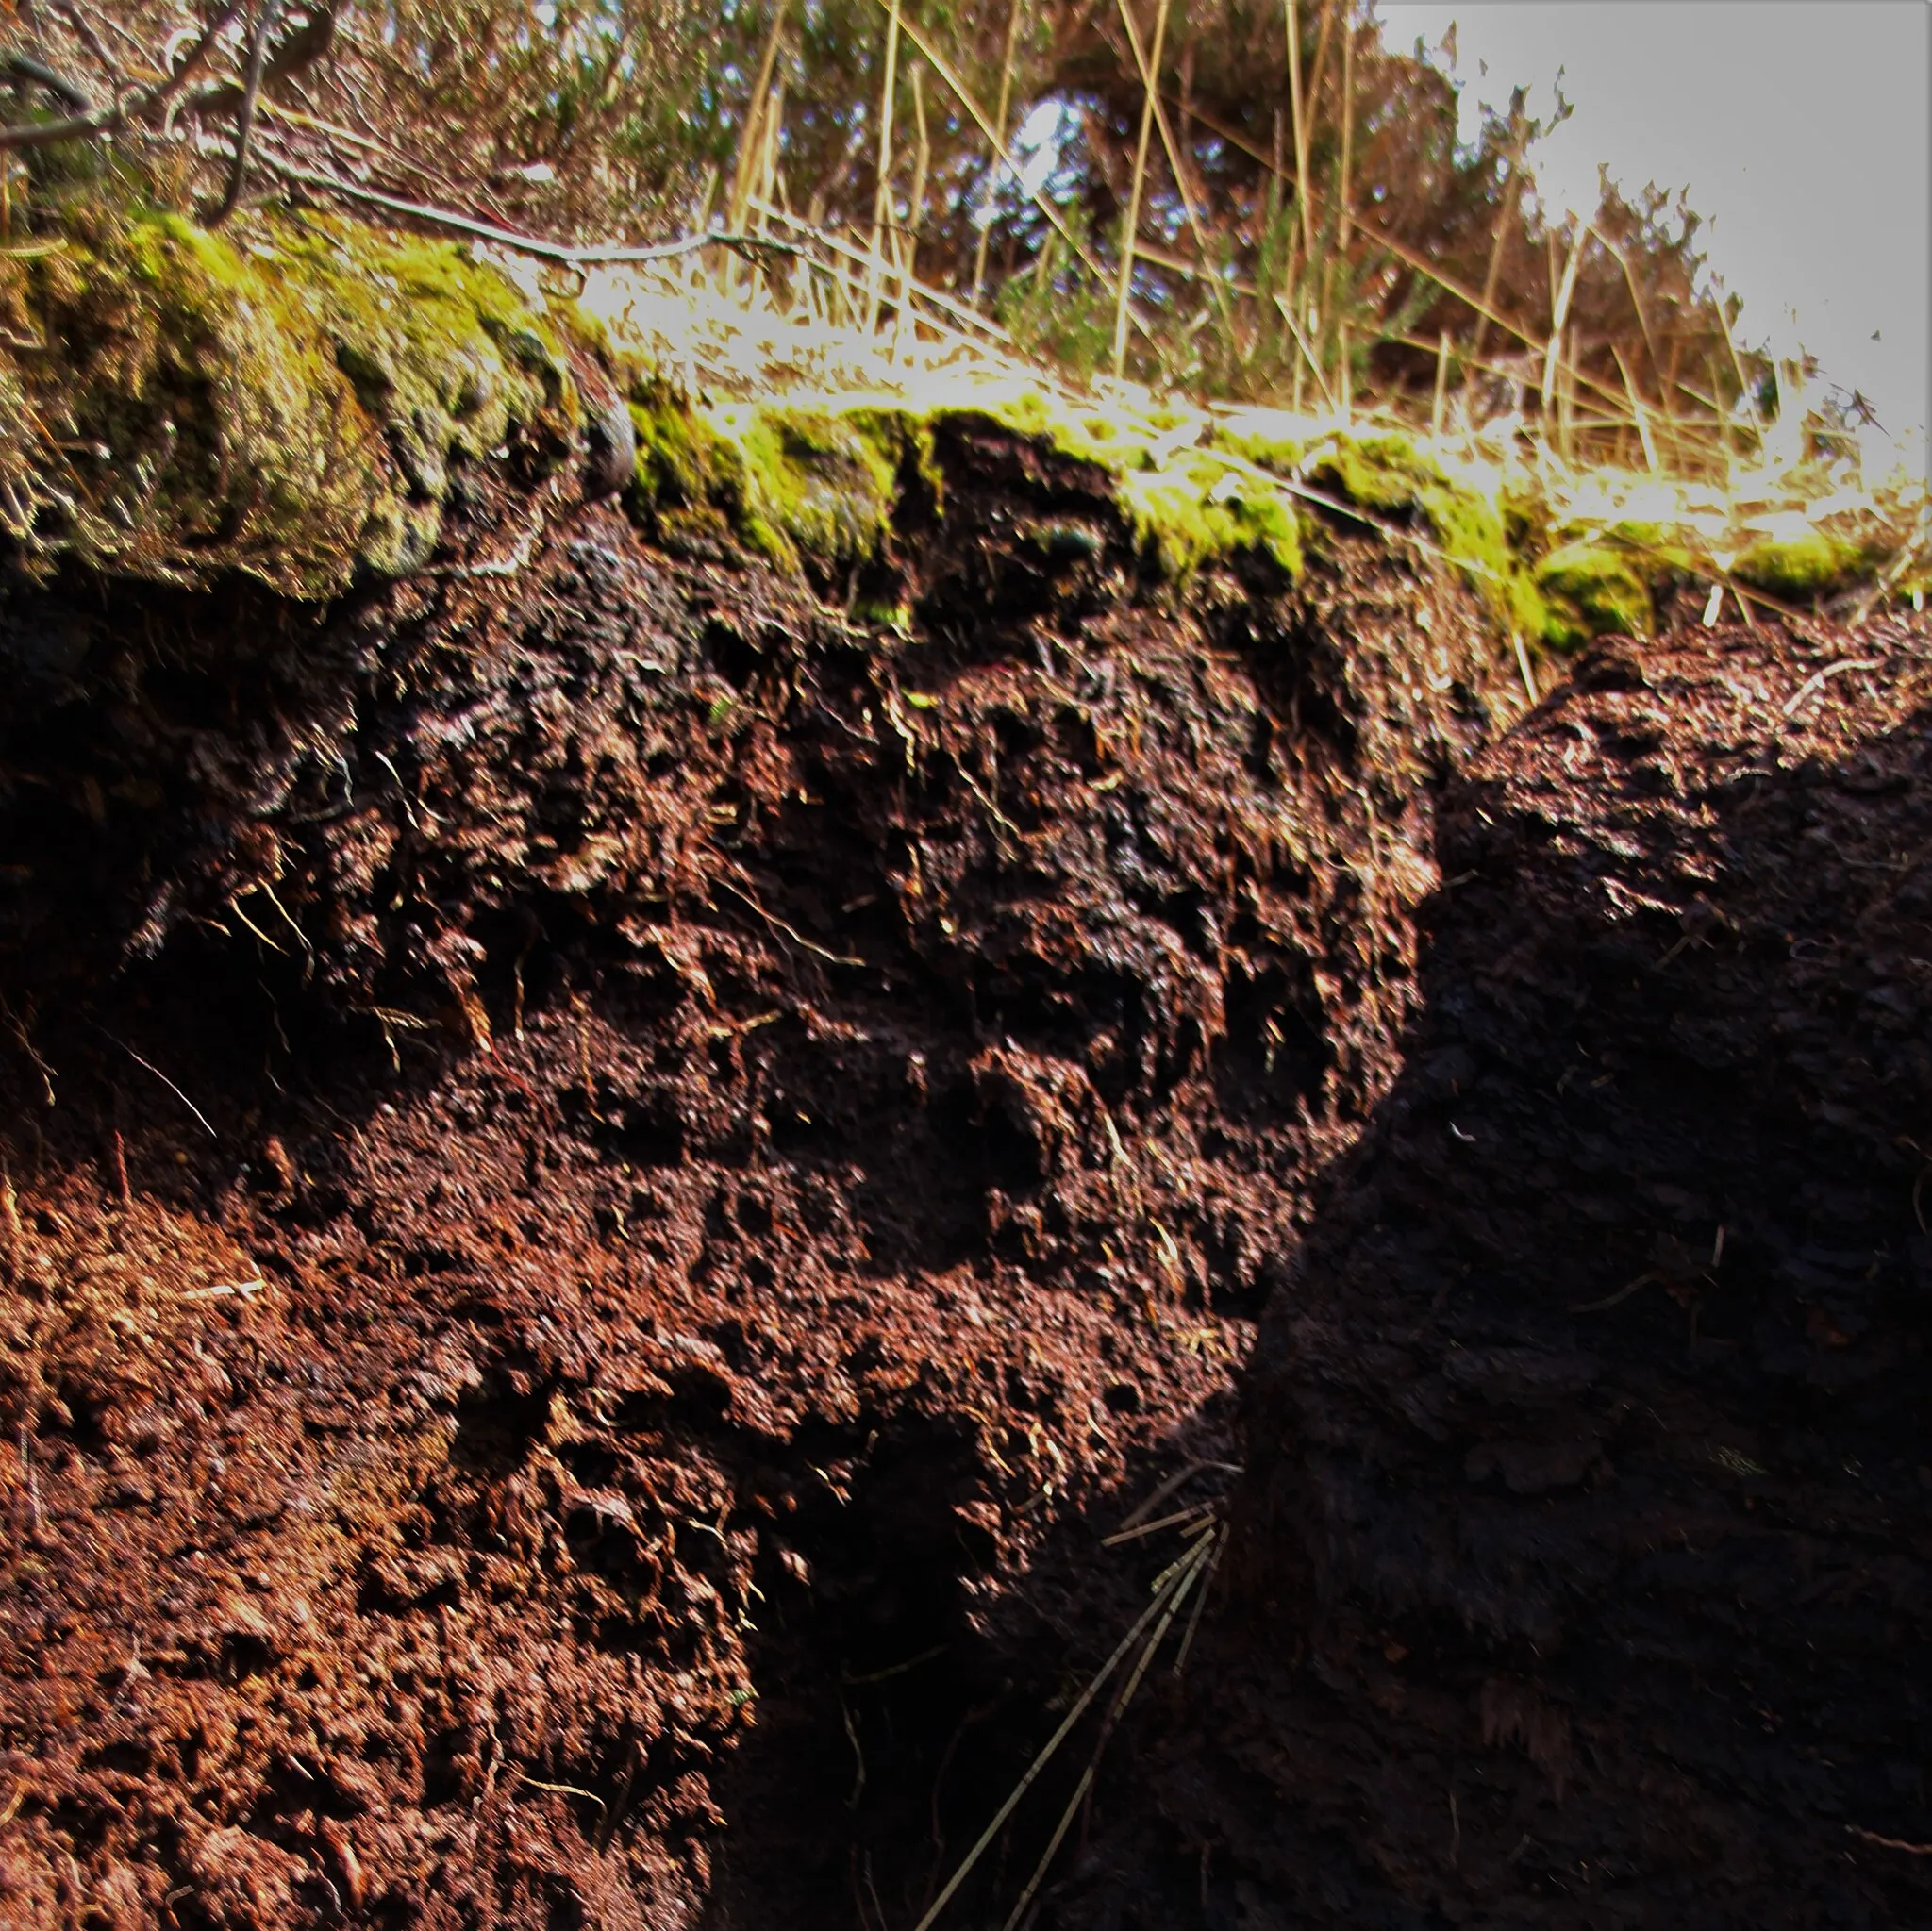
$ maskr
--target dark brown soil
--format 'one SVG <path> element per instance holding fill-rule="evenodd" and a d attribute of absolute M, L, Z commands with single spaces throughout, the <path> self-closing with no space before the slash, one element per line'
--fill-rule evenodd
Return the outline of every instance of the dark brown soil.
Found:
<path fill-rule="evenodd" d="M 652 553 L 609 507 L 558 512 L 528 567 L 495 574 L 529 511 L 486 501 L 444 573 L 316 615 L 239 592 L 199 599 L 89 582 L 7 589 L 0 635 L 11 693 L 0 731 L 0 1087 L 6 1174 L 0 1218 L 0 1919 L 25 1927 L 501 1926 L 909 1926 L 1172 1551 L 1099 1538 L 1168 1473 L 1192 1468 L 1191 1500 L 1226 1491 L 1237 1453 L 1234 1370 L 1310 1215 L 1313 1183 L 1382 1103 L 1417 996 L 1413 909 L 1435 883 L 1433 792 L 1514 711 L 1513 669 L 1462 596 L 1338 531 L 1291 595 L 1255 566 L 1172 596 L 1139 579 L 1126 535 L 1086 471 L 964 428 L 944 442 L 945 517 L 908 490 L 894 565 L 917 619 L 906 641 L 735 559 Z M 1049 1824 L 1025 1814 L 961 1900 L 961 1919 L 1005 1911 Z"/>
<path fill-rule="evenodd" d="M 1040 1927 L 1911 1924 L 1932 1920 L 1926 1756 L 1932 1453 L 1922 1390 L 1932 1300 L 1932 631 L 1902 624 L 1606 646 L 1512 733 L 1513 670 L 1464 597 L 1337 529 L 1293 592 L 1253 563 L 1173 594 L 1146 582 L 1091 473 L 964 426 L 943 441 L 944 516 L 909 476 L 892 558 L 863 583 L 788 587 L 738 558 L 651 551 L 612 508 L 555 504 L 528 567 L 493 574 L 533 510 L 483 493 L 441 574 L 326 611 L 80 582 L 4 591 L 0 738 L 0 1922 L 32 1931 L 335 1926 L 908 1931 L 1174 1555 L 1182 1528 L 1104 1540 L 1146 1497 L 1222 1509 L 1231 1533 L 1186 1673 L 1151 1673 L 1031 1913 Z M 944 1923 L 1004 1923 L 1093 1748 L 1091 1719 L 998 1839 Z M 842 615 L 852 594 L 915 611 L 909 640 Z"/>
<path fill-rule="evenodd" d="M 1448 791 L 1404 1073 L 1330 1188 L 1269 1306 L 1244 1389 L 1248 1473 L 1237 1510 L 1230 1597 L 1181 1698 L 1152 1709 L 1141 1758 L 1042 1923 L 1091 1925 L 1904 1925 L 1932 1923 L 1932 1440 L 1925 1397 L 1932 1281 L 1932 629 L 1879 623 L 1858 632 L 1681 637 L 1651 651 L 1612 643 Z"/>

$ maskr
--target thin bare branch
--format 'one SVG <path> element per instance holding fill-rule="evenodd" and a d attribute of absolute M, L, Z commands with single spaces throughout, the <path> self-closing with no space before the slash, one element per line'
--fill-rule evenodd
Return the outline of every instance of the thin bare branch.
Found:
<path fill-rule="evenodd" d="M 282 0 L 262 0 L 261 12 L 251 42 L 243 92 L 236 125 L 234 156 L 224 196 L 208 220 L 208 227 L 219 227 L 231 215 L 240 199 L 245 177 L 258 99 L 269 51 L 269 43 L 280 14 Z"/>
<path fill-rule="evenodd" d="M 994 123 L 1003 141 L 1010 110 L 1011 90 L 1018 41 L 1025 8 L 1025 0 L 1011 0 L 1009 10 Z M 971 301 L 975 309 L 979 305 L 983 288 L 988 250 L 991 229 L 991 209 L 989 206 L 984 211 L 975 246 Z M 991 195 L 993 174 L 990 173 L 986 191 Z M 996 141 L 994 170 L 998 166 Z"/>
<path fill-rule="evenodd" d="M 423 203 L 413 202 L 309 169 L 264 153 L 262 163 L 288 181 L 316 189 L 536 258 L 575 267 L 628 265 L 668 260 L 713 244 L 755 258 L 761 255 L 796 256 L 805 252 L 799 246 L 764 237 L 722 230 L 707 230 L 667 243 L 638 247 L 599 245 L 580 248 L 548 241 Z"/>
<path fill-rule="evenodd" d="M 53 94 L 80 116 L 91 116 L 98 111 L 92 96 L 81 87 L 45 63 L 23 52 L 10 50 L 0 56 L 0 67 L 18 77 L 32 82 Z"/>

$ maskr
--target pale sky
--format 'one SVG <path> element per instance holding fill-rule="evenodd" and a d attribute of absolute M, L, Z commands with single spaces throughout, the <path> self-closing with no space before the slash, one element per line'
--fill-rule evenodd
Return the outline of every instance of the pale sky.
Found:
<path fill-rule="evenodd" d="M 1546 201 L 1593 210 L 1599 161 L 1627 189 L 1688 187 L 1711 270 L 1743 301 L 1740 338 L 1784 356 L 1800 343 L 1823 362 L 1826 380 L 1864 393 L 1914 468 L 1924 471 L 1932 387 L 1932 8 L 1924 0 L 1485 0 L 1473 4 L 1378 0 L 1386 43 L 1406 51 L 1419 39 L 1434 48 L 1455 22 L 1464 136 L 1474 134 L 1481 101 L 1506 111 L 1513 85 L 1530 84 L 1529 112 L 1547 121 L 1558 69 L 1574 115 L 1534 153 Z M 1868 439 L 1868 461 L 1892 453 Z"/>

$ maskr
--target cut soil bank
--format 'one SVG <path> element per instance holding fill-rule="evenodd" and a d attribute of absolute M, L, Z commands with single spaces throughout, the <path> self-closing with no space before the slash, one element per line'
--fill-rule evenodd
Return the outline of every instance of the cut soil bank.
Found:
<path fill-rule="evenodd" d="M 74 574 L 5 591 L 0 1289 L 0 1904 L 9 1926 L 910 1926 L 1133 1619 L 1205 1502 L 1231 1524 L 1188 1674 L 1149 1677 L 1036 1907 L 1041 1925 L 1899 1922 L 1926 1916 L 1924 1433 L 1927 780 L 1924 628 L 1607 646 L 1514 733 L 1516 663 L 1470 593 L 1343 515 L 1302 532 L 1300 577 L 1256 547 L 1163 585 L 1114 477 L 988 419 L 947 415 L 904 470 L 857 618 L 694 524 L 651 549 L 562 446 L 519 490 L 487 470 L 452 475 L 431 567 L 328 607 Z M 949 1923 L 1004 1922 L 1094 1748 L 1091 1718 L 950 1906 Z M 1144 1537 L 1107 1540 L 1138 1504 L 1167 1494 Z"/>
<path fill-rule="evenodd" d="M 0 1897 L 20 1925 L 593 1924 L 909 1923 L 1024 1766 L 1070 1680 L 1114 1643 L 1167 1551 L 1097 1538 L 1171 1471 L 1212 1495 L 1234 1459 L 1232 1378 L 1327 1161 L 1351 1141 L 1392 1079 L 1414 993 L 1412 909 L 1433 883 L 1431 790 L 1517 708 L 1514 662 L 1467 594 L 1341 527 L 1318 534 L 1297 585 L 1257 556 L 1163 590 L 1099 472 L 983 422 L 943 424 L 922 473 L 944 488 L 942 519 L 908 490 L 882 572 L 912 638 L 855 622 L 754 563 L 649 551 L 615 508 L 452 488 L 434 569 L 323 611 L 235 589 L 191 594 L 79 576 L 7 592 L 5 1146 L 0 1446 L 9 1523 L 0 1584 Z M 1045 1837 L 1028 1819 L 959 1907 L 994 1909 Z"/>
<path fill-rule="evenodd" d="M 18 374 L 0 616 L 0 1918 L 34 1931 L 372 1925 L 908 1931 L 1057 1727 L 1074 1738 L 975 1866 L 944 1922 L 1096 1926 L 1925 1920 L 1926 1100 L 1926 632 L 1901 626 L 1606 647 L 1517 731 L 1519 658 L 1493 632 L 1570 637 L 1681 608 L 1696 566 L 1625 529 L 1615 572 L 1571 543 L 1532 567 L 1503 510 L 1390 438 L 1317 451 L 1091 413 L 690 404 L 655 391 L 568 302 L 538 311 L 448 249 L 381 241 L 345 282 L 300 223 L 239 244 L 142 214 L 7 263 Z M 1082 1800 L 1116 1688 L 1078 1724 L 1083 1684 L 1139 1618 L 1169 1641 Z"/>
<path fill-rule="evenodd" d="M 1272 1297 L 1244 1385 L 1248 1474 L 1237 1509 L 1230 1602 L 1193 1673 L 1052 1923 L 1091 1924 L 1921 1924 L 1932 1920 L 1927 1687 L 1932 1650 L 1932 1453 L 1924 1397 L 1932 1280 L 1926 1179 L 1932 1169 L 1932 632 L 1886 623 L 1861 630 L 1599 646 L 1567 685 L 1448 790 L 1438 824 L 1444 886 L 1430 904 L 1404 1070 Z"/>

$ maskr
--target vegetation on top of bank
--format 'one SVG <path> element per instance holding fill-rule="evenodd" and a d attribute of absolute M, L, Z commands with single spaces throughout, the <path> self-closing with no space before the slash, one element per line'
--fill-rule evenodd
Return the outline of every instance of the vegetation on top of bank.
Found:
<path fill-rule="evenodd" d="M 461 469 L 509 452 L 524 478 L 556 461 L 581 426 L 570 355 L 623 366 L 641 453 L 631 507 L 659 535 L 713 533 L 828 584 L 877 554 L 946 410 L 978 409 L 1103 471 L 1148 574 L 1180 581 L 1242 552 L 1293 578 L 1325 518 L 1354 518 L 1460 571 L 1521 643 L 1560 649 L 1607 628 L 1647 629 L 1687 583 L 1747 609 L 1924 592 L 1928 564 L 1924 493 L 1857 476 L 1860 402 L 1807 389 L 1807 371 L 1756 355 L 1704 272 L 1689 206 L 1607 195 L 1589 220 L 1557 218 L 1534 192 L 1539 126 L 1518 99 L 1465 144 L 1442 60 L 1391 46 L 1366 0 L 1291 0 L 1272 15 L 1225 0 L 1058 12 L 1032 0 L 981 12 L 896 0 L 767 1 L 720 16 L 678 0 L 597 0 L 532 18 L 521 0 L 65 1 L 27 13 L 0 52 L 0 514 L 30 566 L 66 556 L 185 583 L 238 569 L 300 596 L 420 567 L 439 541 Z M 568 300 L 476 255 L 491 236 L 585 281 Z M 668 257 L 609 272 L 612 246 L 684 227 Z M 1015 167 L 1023 120 L 1050 169 Z M 404 220 L 404 237 L 321 208 Z"/>
<path fill-rule="evenodd" d="M 394 576 L 424 567 L 436 548 L 457 465 L 517 453 L 529 468 L 554 461 L 576 430 L 580 408 L 559 321 L 458 244 L 380 231 L 328 212 L 266 209 L 245 213 L 217 232 L 146 199 L 137 177 L 108 176 L 40 204 L 0 256 L 0 521 L 30 570 L 69 557 L 93 569 L 196 587 L 236 571 L 297 598 L 329 597 L 362 574 Z"/>
<path fill-rule="evenodd" d="M 236 571 L 300 599 L 333 597 L 360 578 L 406 575 L 429 564 L 465 480 L 498 463 L 526 488 L 582 441 L 587 411 L 571 366 L 595 363 L 625 391 L 638 451 L 626 504 L 646 532 L 664 541 L 728 540 L 785 570 L 844 585 L 889 543 L 908 486 L 944 514 L 934 434 L 949 418 L 983 418 L 1095 470 L 1149 578 L 1180 584 L 1239 555 L 1265 559 L 1284 586 L 1299 576 L 1324 525 L 1340 519 L 1463 574 L 1503 630 L 1527 649 L 1564 649 L 1607 631 L 1648 632 L 1671 592 L 1696 584 L 1750 609 L 1924 592 L 1922 505 L 1904 495 L 1840 488 L 1822 463 L 1753 473 L 1755 494 L 1555 460 L 1547 451 L 1376 422 L 1255 408 L 1210 409 L 1120 383 L 1083 395 L 995 353 L 879 357 L 876 334 L 809 387 L 780 358 L 706 385 L 704 369 L 667 369 L 663 332 L 639 324 L 643 281 L 605 275 L 567 299 L 471 244 L 396 233 L 296 204 L 247 209 L 218 230 L 164 205 L 139 171 L 117 163 L 75 180 L 52 174 L 8 208 L 14 240 L 0 247 L 0 521 L 30 571 L 70 557 L 92 568 L 196 587 Z"/>

